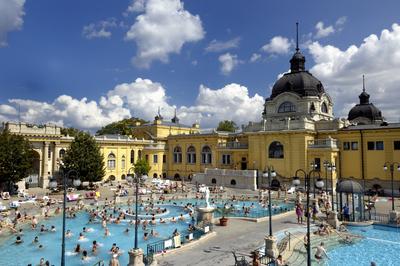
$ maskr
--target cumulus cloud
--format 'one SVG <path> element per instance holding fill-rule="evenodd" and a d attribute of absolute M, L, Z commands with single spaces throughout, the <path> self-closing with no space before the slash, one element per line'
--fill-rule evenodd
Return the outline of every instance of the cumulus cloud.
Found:
<path fill-rule="evenodd" d="M 239 47 L 240 39 L 240 37 L 237 37 L 230 40 L 224 42 L 222 41 L 212 40 L 205 49 L 206 52 L 220 52 Z"/>
<path fill-rule="evenodd" d="M 162 109 L 162 114 L 166 119 L 172 117 L 176 108 L 181 122 L 190 125 L 196 121 L 200 122 L 203 128 L 216 127 L 219 121 L 227 119 L 240 123 L 245 123 L 249 120 L 259 120 L 263 105 L 263 97 L 257 94 L 250 96 L 247 88 L 238 84 L 230 84 L 218 89 L 212 89 L 200 84 L 198 95 L 195 102 L 192 106 L 182 106 L 178 107 L 169 103 L 169 98 L 162 84 L 146 79 L 138 78 L 134 82 L 118 84 L 97 102 L 86 98 L 76 99 L 66 95 L 59 96 L 52 102 L 43 102 L 26 99 L 11 99 L 8 104 L 0 104 L 0 121 L 17 120 L 17 112 L 15 107 L 19 106 L 21 113 L 21 120 L 26 122 L 42 124 L 51 122 L 61 126 L 70 126 L 93 131 L 109 123 L 133 116 L 140 117 L 147 120 L 153 120 L 158 108 Z"/>
<path fill-rule="evenodd" d="M 20 30 L 23 24 L 23 16 L 25 15 L 24 8 L 25 0 L 2 0 L 0 3 L 0 47 L 7 46 L 7 36 L 8 32 L 14 31 L 16 30 Z"/>
<path fill-rule="evenodd" d="M 268 53 L 275 54 L 286 54 L 288 53 L 291 46 L 291 43 L 288 38 L 287 38 L 280 36 L 276 36 L 272 38 L 269 43 L 265 44 L 261 49 L 266 52 Z"/>
<path fill-rule="evenodd" d="M 320 21 L 315 25 L 316 32 L 314 36 L 317 39 L 326 37 L 334 33 L 342 30 L 345 23 L 347 19 L 345 16 L 341 16 L 343 17 L 338 18 L 336 22 L 335 23 L 335 28 L 333 25 L 325 26 L 324 22 Z"/>
<path fill-rule="evenodd" d="M 308 49 L 316 64 L 310 70 L 314 75 L 320 79 L 333 97 L 338 111 L 338 115 L 343 116 L 347 116 L 348 108 L 358 102 L 358 96 L 362 89 L 362 74 L 366 74 L 367 86 L 367 91 L 371 96 L 370 100 L 381 109 L 384 116 L 391 121 L 399 121 L 400 115 L 397 99 L 400 97 L 400 92 L 398 88 L 400 83 L 400 77 L 398 74 L 400 71 L 400 26 L 397 24 L 393 24 L 391 29 L 384 29 L 379 36 L 372 34 L 364 39 L 360 45 L 351 45 L 347 49 L 342 50 L 332 45 L 322 45 L 318 42 L 313 42 Z"/>
<path fill-rule="evenodd" d="M 242 62 L 238 59 L 237 55 L 232 54 L 228 53 L 224 53 L 226 54 L 220 55 L 218 59 L 221 64 L 220 70 L 222 74 L 227 75 L 228 75 Z"/>
<path fill-rule="evenodd" d="M 250 59 L 251 64 L 252 63 L 258 61 L 261 57 L 261 55 L 257 53 L 253 53 Z"/>
<path fill-rule="evenodd" d="M 82 34 L 86 39 L 101 38 L 108 38 L 112 36 L 111 28 L 113 28 L 117 27 L 117 23 L 115 18 L 109 18 L 109 19 L 102 21 L 97 22 L 95 23 L 91 23 L 83 27 Z"/>
<path fill-rule="evenodd" d="M 143 12 L 145 9 L 145 0 L 132 0 L 130 5 L 128 7 L 125 14 L 136 12 Z"/>
<path fill-rule="evenodd" d="M 131 26 L 130 30 L 126 33 L 125 39 L 135 41 L 137 46 L 137 52 L 132 61 L 137 67 L 148 68 L 154 60 L 158 60 L 164 63 L 168 62 L 170 53 L 179 54 L 183 45 L 188 42 L 196 42 L 203 38 L 205 33 L 199 16 L 195 16 L 184 9 L 183 3 L 179 0 L 147 0 L 144 4 L 144 13 L 138 16 L 135 23 Z"/>

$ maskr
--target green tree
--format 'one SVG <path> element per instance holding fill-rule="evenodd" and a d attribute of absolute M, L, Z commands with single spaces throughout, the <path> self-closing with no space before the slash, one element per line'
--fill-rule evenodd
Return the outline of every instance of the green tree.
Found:
<path fill-rule="evenodd" d="M 7 130 L 3 130 L 0 135 L 0 184 L 7 186 L 9 190 L 12 184 L 20 181 L 31 173 L 33 167 L 34 153 L 28 140 L 23 137 L 23 136 L 12 134 Z"/>
<path fill-rule="evenodd" d="M 77 171 L 79 179 L 82 181 L 96 182 L 102 180 L 105 174 L 104 158 L 100 151 L 100 148 L 93 137 L 89 133 L 83 132 L 79 132 L 75 137 L 65 155 L 63 161 L 63 165 L 62 170 L 66 173 L 71 170 Z"/>
<path fill-rule="evenodd" d="M 221 131 L 234 132 L 237 128 L 236 122 L 228 120 L 224 120 L 224 121 L 219 122 L 217 129 L 217 131 Z"/>
<path fill-rule="evenodd" d="M 61 130 L 60 130 L 62 135 L 67 136 L 67 135 L 73 137 L 75 137 L 80 131 L 81 133 L 81 130 L 71 127 L 67 128 L 61 128 Z"/>
<path fill-rule="evenodd" d="M 149 122 L 142 119 L 134 117 L 128 119 L 124 119 L 120 121 L 114 122 L 103 127 L 95 133 L 97 134 L 95 135 L 117 134 L 124 135 L 131 135 L 132 130 L 130 129 L 134 126 L 135 126 L 136 122 L 140 122 L 142 124 L 147 123 Z"/>
<path fill-rule="evenodd" d="M 135 168 L 135 173 L 140 176 L 147 174 L 148 174 L 151 168 L 151 167 L 148 162 L 144 159 L 138 159 L 135 164 L 134 166 Z"/>

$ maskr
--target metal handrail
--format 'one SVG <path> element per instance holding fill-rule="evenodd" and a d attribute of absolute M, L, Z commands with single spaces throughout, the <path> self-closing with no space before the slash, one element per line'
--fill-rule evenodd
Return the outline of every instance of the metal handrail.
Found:
<path fill-rule="evenodd" d="M 99 261 L 92 265 L 95 266 L 104 266 L 104 262 L 105 261 L 101 260 Z"/>

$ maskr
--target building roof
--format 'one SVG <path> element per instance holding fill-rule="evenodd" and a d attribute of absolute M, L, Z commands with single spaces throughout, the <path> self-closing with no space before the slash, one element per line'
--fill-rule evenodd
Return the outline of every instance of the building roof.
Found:
<path fill-rule="evenodd" d="M 285 92 L 291 92 L 296 94 L 302 97 L 307 96 L 321 96 L 325 91 L 323 86 L 321 82 L 310 73 L 305 70 L 305 57 L 301 53 L 297 47 L 296 51 L 290 61 L 291 67 L 291 72 L 285 74 L 274 84 L 271 95 L 269 99 L 272 99 L 281 94 Z"/>
<path fill-rule="evenodd" d="M 384 123 L 386 122 L 379 124 L 358 125 L 351 125 L 347 127 L 340 129 L 340 131 L 344 131 L 363 130 L 379 130 L 392 129 L 396 129 L 396 128 L 400 129 L 400 123 Z"/>

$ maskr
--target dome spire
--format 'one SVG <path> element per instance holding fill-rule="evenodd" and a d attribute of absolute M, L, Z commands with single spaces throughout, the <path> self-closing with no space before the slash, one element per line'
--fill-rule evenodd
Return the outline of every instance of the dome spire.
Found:
<path fill-rule="evenodd" d="M 362 75 L 363 81 L 363 89 L 362 93 L 359 95 L 360 103 L 361 104 L 369 104 L 369 100 L 370 96 L 367 92 L 366 94 L 365 83 L 365 77 L 366 76 Z"/>
<path fill-rule="evenodd" d="M 297 21 L 296 24 L 296 51 L 299 51 L 298 36 L 298 27 L 299 23 Z"/>
<path fill-rule="evenodd" d="M 291 67 L 290 66 L 291 72 L 296 72 L 305 71 L 305 59 L 304 55 L 300 52 L 299 46 L 298 29 L 298 22 L 296 22 L 296 50 L 293 56 L 290 61 Z"/>

